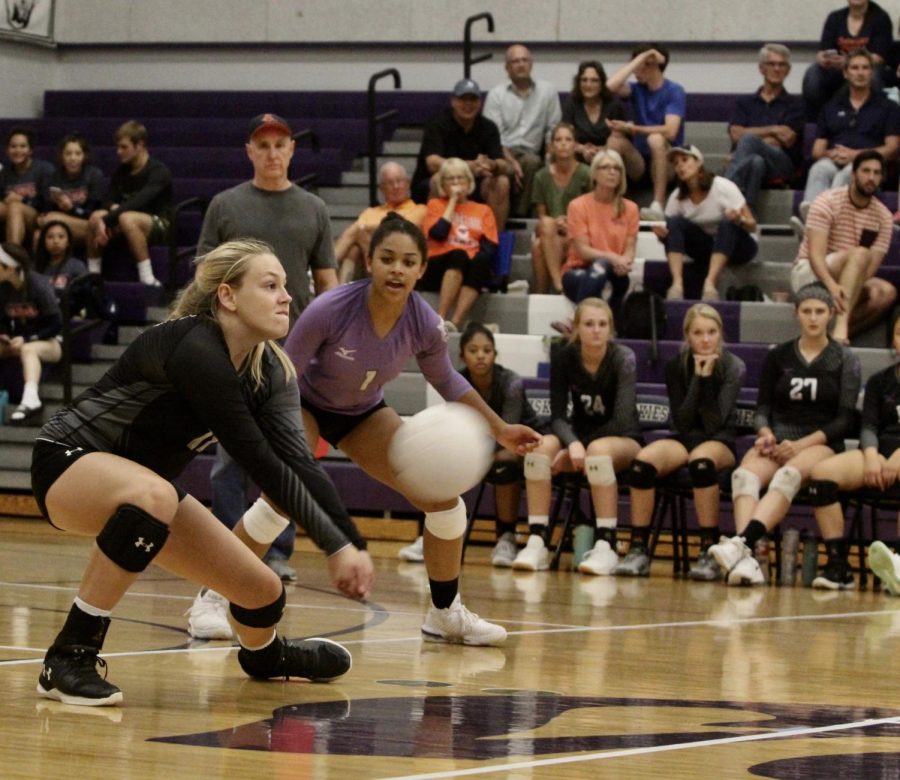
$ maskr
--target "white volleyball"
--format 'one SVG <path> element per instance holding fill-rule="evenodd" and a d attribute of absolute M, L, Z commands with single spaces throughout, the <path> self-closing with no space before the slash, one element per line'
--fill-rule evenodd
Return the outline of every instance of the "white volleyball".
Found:
<path fill-rule="evenodd" d="M 454 498 L 477 484 L 485 475 L 493 460 L 494 444 L 488 424 L 481 415 L 460 402 L 432 406 L 407 419 L 394 435 L 388 451 L 389 463 L 404 494 L 412 498 L 427 501 L 442 501 Z"/>

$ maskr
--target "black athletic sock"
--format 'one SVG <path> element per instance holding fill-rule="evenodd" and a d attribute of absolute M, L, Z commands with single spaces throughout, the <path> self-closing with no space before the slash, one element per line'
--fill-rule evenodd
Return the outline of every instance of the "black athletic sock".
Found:
<path fill-rule="evenodd" d="M 508 522 L 502 521 L 498 519 L 496 522 L 496 534 L 498 538 L 504 534 L 509 533 L 515 534 L 516 530 L 516 521 Z"/>
<path fill-rule="evenodd" d="M 547 526 L 539 524 L 529 524 L 529 534 L 537 536 L 541 538 L 541 539 L 545 539 L 545 535 L 547 531 Z"/>
<path fill-rule="evenodd" d="M 645 549 L 649 546 L 650 526 L 634 526 L 631 531 L 631 540 L 630 545 L 632 548 L 637 547 L 641 547 Z"/>
<path fill-rule="evenodd" d="M 458 592 L 458 577 L 448 581 L 439 581 L 429 578 L 429 583 L 431 594 L 432 602 L 436 608 L 441 609 L 448 608 L 454 600 Z"/>
<path fill-rule="evenodd" d="M 99 650 L 102 646 L 110 623 L 110 618 L 90 615 L 82 610 L 74 603 L 63 627 L 53 645 L 83 645 L 93 647 Z"/>
<path fill-rule="evenodd" d="M 767 529 L 763 523 L 755 519 L 752 519 L 745 530 L 741 535 L 744 539 L 747 546 L 752 550 L 755 546 L 756 542 L 768 533 Z"/>
<path fill-rule="evenodd" d="M 617 548 L 616 529 L 608 527 L 595 527 L 595 543 L 598 541 L 606 541 L 614 552 Z"/>
<path fill-rule="evenodd" d="M 719 526 L 713 527 L 700 527 L 700 548 L 701 552 L 707 551 L 712 545 L 717 543 L 720 536 Z"/>
<path fill-rule="evenodd" d="M 845 558 L 843 539 L 835 539 L 831 540 L 824 540 L 827 556 L 828 563 L 844 562 Z"/>

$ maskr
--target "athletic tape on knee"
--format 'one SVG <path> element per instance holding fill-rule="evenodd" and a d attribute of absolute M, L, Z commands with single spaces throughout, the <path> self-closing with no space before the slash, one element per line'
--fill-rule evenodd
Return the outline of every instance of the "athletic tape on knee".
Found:
<path fill-rule="evenodd" d="M 792 501 L 801 488 L 802 480 L 801 473 L 795 467 L 789 466 L 781 466 L 775 473 L 771 481 L 769 488 L 782 493 L 786 497 L 788 501 Z"/>
<path fill-rule="evenodd" d="M 739 467 L 732 473 L 732 494 L 734 499 L 740 496 L 748 496 L 758 501 L 761 488 L 760 478 L 757 475 L 745 468 Z"/>
<path fill-rule="evenodd" d="M 288 519 L 276 512 L 261 496 L 243 515 L 243 527 L 246 533 L 256 542 L 262 544 L 271 544 L 290 523 Z"/>
<path fill-rule="evenodd" d="M 812 480 L 808 487 L 810 502 L 813 507 L 823 507 L 839 502 L 839 491 L 837 483 L 831 480 Z"/>
<path fill-rule="evenodd" d="M 265 628 L 276 625 L 282 617 L 286 601 L 286 593 L 283 585 L 278 599 L 270 604 L 262 607 L 250 609 L 242 607 L 234 603 L 230 603 L 230 611 L 235 620 L 242 625 L 255 628 Z"/>
<path fill-rule="evenodd" d="M 649 489 L 654 487 L 658 470 L 653 464 L 637 459 L 632 462 L 628 475 L 628 479 L 630 487 L 638 489 Z"/>
<path fill-rule="evenodd" d="M 692 486 L 696 488 L 701 488 L 714 486 L 718 484 L 718 473 L 714 461 L 708 458 L 699 458 L 689 462 L 688 466 L 691 480 Z"/>
<path fill-rule="evenodd" d="M 551 460 L 548 455 L 540 453 L 529 453 L 525 455 L 524 464 L 524 473 L 526 480 L 541 481 L 551 480 Z"/>
<path fill-rule="evenodd" d="M 137 573 L 144 571 L 160 551 L 168 538 L 170 530 L 167 525 L 135 505 L 124 504 L 119 506 L 96 538 L 96 542 L 100 550 L 112 561 L 126 571 Z"/>
<path fill-rule="evenodd" d="M 467 524 L 467 516 L 465 504 L 460 497 L 455 507 L 447 510 L 425 513 L 424 528 L 437 538 L 447 540 L 457 539 L 464 534 Z"/>
<path fill-rule="evenodd" d="M 607 486 L 612 485 L 616 483 L 616 476 L 611 457 L 607 455 L 598 455 L 585 457 L 585 470 L 587 479 L 590 485 Z"/>

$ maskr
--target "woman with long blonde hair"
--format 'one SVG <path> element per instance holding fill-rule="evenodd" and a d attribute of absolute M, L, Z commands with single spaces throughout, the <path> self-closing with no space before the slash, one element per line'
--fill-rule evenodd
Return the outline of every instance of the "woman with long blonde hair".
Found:
<path fill-rule="evenodd" d="M 587 298 L 576 307 L 571 340 L 551 350 L 550 385 L 551 431 L 534 451 L 525 456 L 524 467 L 528 504 L 529 539 L 514 561 L 513 568 L 528 570 L 548 569 L 549 557 L 547 534 L 553 475 L 560 472 L 583 472 L 590 486 L 595 515 L 592 547 L 581 561 L 576 561 L 579 571 L 588 574 L 611 574 L 618 562 L 616 539 L 618 493 L 617 474 L 629 465 L 643 444 L 636 407 L 636 365 L 633 350 L 615 342 L 613 312 L 606 302 L 597 298 Z"/>
<path fill-rule="evenodd" d="M 724 348 L 722 320 L 718 312 L 708 304 L 698 303 L 689 308 L 684 319 L 684 350 L 666 364 L 665 371 L 666 386 L 670 403 L 670 426 L 673 436 L 652 442 L 640 451 L 629 469 L 632 533 L 629 551 L 614 573 L 618 575 L 646 576 L 650 574 L 649 537 L 657 481 L 684 466 L 688 466 L 700 532 L 700 556 L 688 574 L 694 580 L 718 580 L 722 572 L 707 551 L 719 539 L 719 472 L 735 465 L 734 443 L 736 434 L 733 415 L 745 372 L 744 362 Z"/>
<path fill-rule="evenodd" d="M 197 453 L 216 440 L 232 452 L 273 503 L 261 498 L 243 517 L 237 531 L 253 545 L 266 547 L 288 523 L 283 513 L 301 524 L 328 556 L 333 579 L 344 592 L 358 597 L 368 592 L 372 569 L 362 540 L 334 492 L 324 489 L 302 433 L 298 392 L 291 363 L 274 341 L 288 333 L 290 296 L 285 289 L 285 272 L 267 244 L 244 240 L 222 244 L 199 261 L 194 279 L 180 297 L 169 320 L 143 332 L 99 381 L 51 419 L 40 432 L 33 454 L 32 485 L 41 512 L 55 528 L 95 539 L 88 566 L 64 627 L 45 656 L 37 693 L 66 703 L 92 706 L 118 704 L 122 699 L 121 690 L 96 672 L 112 609 L 151 561 L 170 572 L 216 589 L 231 603 L 231 614 L 240 645 L 238 660 L 246 674 L 260 679 L 294 676 L 326 681 L 350 669 L 350 653 L 336 643 L 319 638 L 289 644 L 274 632 L 286 602 L 282 582 L 239 537 L 224 527 L 207 508 L 172 482 Z"/>

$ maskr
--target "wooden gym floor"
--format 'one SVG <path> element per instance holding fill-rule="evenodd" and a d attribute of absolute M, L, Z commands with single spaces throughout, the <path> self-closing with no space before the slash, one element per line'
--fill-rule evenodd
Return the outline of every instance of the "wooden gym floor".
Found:
<path fill-rule="evenodd" d="M 522 575 L 489 567 L 489 547 L 471 547 L 464 569 L 463 594 L 470 609 L 505 625 L 511 634 L 504 649 L 424 644 L 418 630 L 427 602 L 427 580 L 422 565 L 397 562 L 397 543 L 372 543 L 379 574 L 373 599 L 364 605 L 341 598 L 329 587 L 321 557 L 303 540 L 293 560 L 301 580 L 290 588 L 283 630 L 288 637 L 326 635 L 344 642 L 354 655 L 354 668 L 337 683 L 255 682 L 244 677 L 227 642 L 190 642 L 183 617 L 197 589 L 152 567 L 117 608 L 105 648 L 110 678 L 125 691 L 124 707 L 74 708 L 40 698 L 34 693 L 42 656 L 71 604 L 90 544 L 32 520 L 0 520 L 0 777 L 141 780 L 145 778 L 528 778 L 892 778 L 900 776 L 900 698 L 894 661 L 900 642 L 900 602 L 872 591 L 832 593 L 796 588 L 733 589 L 723 585 L 672 581 L 669 562 L 657 561 L 650 579 L 589 578 L 566 571 Z"/>

